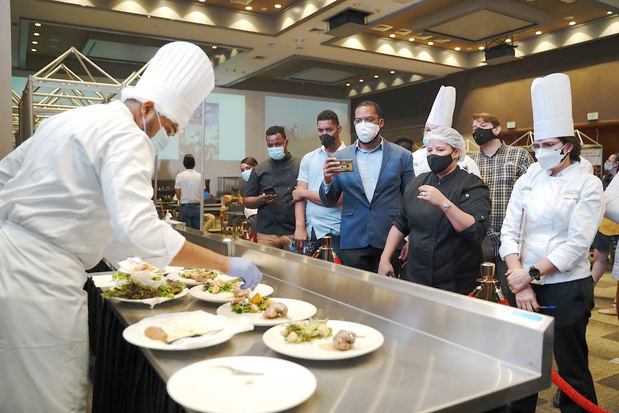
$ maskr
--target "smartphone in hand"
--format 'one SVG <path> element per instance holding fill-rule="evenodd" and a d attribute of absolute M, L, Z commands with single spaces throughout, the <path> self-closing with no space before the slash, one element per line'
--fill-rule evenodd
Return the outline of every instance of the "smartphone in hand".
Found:
<path fill-rule="evenodd" d="M 341 159 L 339 160 L 340 164 L 340 172 L 352 172 L 354 171 L 354 167 L 353 160 L 351 159 Z"/>
<path fill-rule="evenodd" d="M 269 186 L 264 188 L 263 193 L 267 195 L 275 195 L 276 193 L 274 189 L 274 188 Z"/>

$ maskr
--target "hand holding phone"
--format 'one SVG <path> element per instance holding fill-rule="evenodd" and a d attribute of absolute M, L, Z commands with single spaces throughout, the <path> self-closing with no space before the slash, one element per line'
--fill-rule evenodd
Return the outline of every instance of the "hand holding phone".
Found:
<path fill-rule="evenodd" d="M 352 159 L 341 159 L 339 160 L 340 164 L 340 172 L 353 172 L 354 170 L 354 164 Z"/>

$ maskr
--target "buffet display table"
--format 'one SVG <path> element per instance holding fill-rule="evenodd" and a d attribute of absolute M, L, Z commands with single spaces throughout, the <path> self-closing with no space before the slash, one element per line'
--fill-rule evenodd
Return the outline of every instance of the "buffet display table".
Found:
<path fill-rule="evenodd" d="M 227 243 L 217 236 L 209 235 L 205 238 L 189 231 L 182 233 L 191 240 L 217 250 L 254 259 L 265 273 L 263 281 L 275 289 L 273 296 L 300 299 L 314 304 L 318 309 L 317 317 L 352 321 L 373 327 L 384 335 L 384 345 L 374 352 L 354 359 L 333 361 L 311 361 L 284 357 L 267 348 L 261 340 L 266 328 L 257 327 L 251 332 L 241 333 L 224 343 L 204 349 L 177 352 L 142 349 L 125 342 L 121 335 L 123 328 L 151 315 L 200 309 L 213 314 L 218 306 L 187 296 L 158 305 L 152 309 L 138 304 L 112 303 L 101 299 L 100 291 L 89 281 L 86 288 L 89 294 L 91 345 L 95 358 L 93 413 L 127 411 L 171 412 L 184 410 L 166 394 L 165 383 L 174 372 L 194 362 L 215 357 L 250 355 L 289 359 L 308 368 L 317 377 L 318 387 L 313 396 L 294 410 L 299 412 L 354 411 L 400 412 L 405 411 L 477 411 L 489 409 L 548 387 L 550 382 L 552 318 L 514 309 L 379 276 L 243 241 Z"/>

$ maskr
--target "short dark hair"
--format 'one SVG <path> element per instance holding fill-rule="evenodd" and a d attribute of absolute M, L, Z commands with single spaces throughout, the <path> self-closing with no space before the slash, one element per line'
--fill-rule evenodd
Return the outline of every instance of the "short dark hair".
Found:
<path fill-rule="evenodd" d="M 472 119 L 482 118 L 485 122 L 489 122 L 492 123 L 493 127 L 495 127 L 500 126 L 500 122 L 496 116 L 490 113 L 485 112 L 481 112 L 479 113 L 473 113 L 472 115 Z"/>
<path fill-rule="evenodd" d="M 574 146 L 569 155 L 571 161 L 580 161 L 581 147 L 580 141 L 575 137 L 573 136 L 569 136 L 565 137 L 559 137 L 560 141 L 565 145 L 565 144 L 570 143 Z"/>
<path fill-rule="evenodd" d="M 324 110 L 318 114 L 317 118 L 317 122 L 320 121 L 324 121 L 329 120 L 333 122 L 336 126 L 339 126 L 339 120 L 337 115 L 334 111 L 330 110 L 326 109 L 328 110 Z"/>
<path fill-rule="evenodd" d="M 193 169 L 195 166 L 195 159 L 193 155 L 189 154 L 185 155 L 183 160 L 183 164 L 186 169 Z"/>
<path fill-rule="evenodd" d="M 286 138 L 285 131 L 283 127 L 279 126 L 270 126 L 266 131 L 265 135 L 267 136 L 276 135 L 278 132 L 285 140 Z"/>
<path fill-rule="evenodd" d="M 258 163 L 256 159 L 252 157 L 246 157 L 239 162 L 242 163 L 243 163 L 254 167 L 258 165 Z"/>
<path fill-rule="evenodd" d="M 413 141 L 409 138 L 405 137 L 400 137 L 394 141 L 395 144 L 400 146 L 412 152 L 413 145 Z"/>
<path fill-rule="evenodd" d="M 383 113 L 381 108 L 376 102 L 368 100 L 367 100 L 360 102 L 355 108 L 355 112 L 358 107 L 367 106 L 372 106 L 374 109 L 379 119 L 383 119 Z"/>

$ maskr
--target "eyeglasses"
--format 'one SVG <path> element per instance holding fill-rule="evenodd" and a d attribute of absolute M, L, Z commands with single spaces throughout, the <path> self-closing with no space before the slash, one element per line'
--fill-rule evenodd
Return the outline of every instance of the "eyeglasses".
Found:
<path fill-rule="evenodd" d="M 562 143 L 559 139 L 556 141 L 537 143 L 533 143 L 533 144 L 529 146 L 532 151 L 536 151 L 542 148 L 545 149 L 551 149 L 556 146 Z"/>
<path fill-rule="evenodd" d="M 354 121 L 353 121 L 355 125 L 364 122 L 370 123 L 374 123 L 378 120 L 377 119 L 371 116 L 370 117 L 360 118 L 354 118 Z"/>

